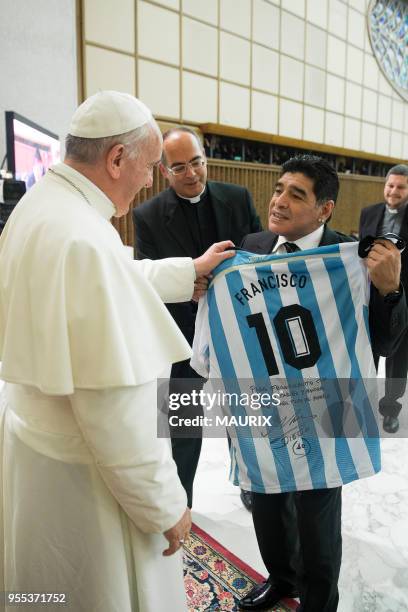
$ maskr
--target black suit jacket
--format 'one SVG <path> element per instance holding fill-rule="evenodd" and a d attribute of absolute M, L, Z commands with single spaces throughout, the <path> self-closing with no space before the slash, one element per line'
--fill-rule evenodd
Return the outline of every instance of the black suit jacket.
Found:
<path fill-rule="evenodd" d="M 378 355 L 389 356 L 396 350 L 408 324 L 408 310 L 404 294 L 397 304 L 386 303 L 374 286 L 371 285 L 369 312 L 369 326 L 373 353 Z M 249 251 L 260 254 L 267 254 L 271 252 L 279 236 L 269 231 L 265 231 L 246 236 L 240 246 Z M 336 232 L 325 226 L 319 246 L 323 246 L 354 241 L 352 237 Z"/>
<path fill-rule="evenodd" d="M 169 257 L 181 257 L 192 256 L 195 251 L 191 234 L 186 225 L 185 218 L 173 188 L 169 188 L 133 210 L 133 218 L 135 229 L 135 259 L 159 259 Z M 237 246 L 246 234 L 263 229 L 255 210 L 249 191 L 245 188 L 231 184 L 208 181 L 207 185 L 215 218 L 217 234 L 217 240 L 232 240 Z M 189 343 L 193 341 L 197 304 L 190 302 L 174 304 L 168 304 L 167 307 Z M 189 370 L 177 371 L 177 376 L 189 376 Z"/>
<path fill-rule="evenodd" d="M 379 203 L 365 208 L 361 211 L 359 233 L 361 239 L 368 235 L 375 236 L 379 235 L 381 229 L 385 208 L 385 203 Z M 405 290 L 408 290 L 408 247 L 402 252 L 401 259 L 401 280 Z M 408 246 L 408 207 L 407 205 L 401 226 L 400 235 L 405 240 Z"/>
<path fill-rule="evenodd" d="M 241 247 L 254 253 L 265 254 L 271 253 L 274 246 L 278 238 L 278 234 L 273 233 L 269 231 L 258 232 L 258 233 L 249 235 L 244 238 L 241 244 Z M 319 246 L 323 246 L 345 242 L 355 241 L 355 239 L 351 237 L 332 230 L 327 226 L 325 226 L 321 241 L 320 241 Z"/>

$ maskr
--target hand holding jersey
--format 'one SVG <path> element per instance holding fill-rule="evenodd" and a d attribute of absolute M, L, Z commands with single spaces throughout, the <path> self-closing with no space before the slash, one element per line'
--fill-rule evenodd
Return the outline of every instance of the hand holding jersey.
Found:
<path fill-rule="evenodd" d="M 366 259 L 367 266 L 372 283 L 377 289 L 382 296 L 384 296 L 398 290 L 400 286 L 401 262 L 401 254 L 398 248 L 391 242 L 385 239 L 376 239 Z"/>
<path fill-rule="evenodd" d="M 228 239 L 211 245 L 201 256 L 193 260 L 197 278 L 209 275 L 212 270 L 226 259 L 233 257 L 235 254 L 234 250 L 229 251 L 225 249 L 234 248 L 234 243 Z"/>

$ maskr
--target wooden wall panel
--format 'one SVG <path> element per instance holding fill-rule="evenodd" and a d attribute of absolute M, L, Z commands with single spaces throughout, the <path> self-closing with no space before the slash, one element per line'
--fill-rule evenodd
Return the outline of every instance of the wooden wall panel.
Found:
<path fill-rule="evenodd" d="M 267 229 L 268 206 L 275 183 L 281 169 L 277 166 L 208 159 L 208 179 L 241 185 L 247 187 L 251 193 L 263 226 Z M 363 207 L 383 200 L 384 178 L 356 175 L 340 174 L 340 192 L 336 208 L 331 223 L 331 227 L 347 234 L 358 229 L 360 212 Z M 113 224 L 120 234 L 125 245 L 133 246 L 134 236 L 131 210 L 125 217 L 113 220 Z M 142 190 L 138 195 L 134 203 L 135 206 L 159 193 L 166 188 L 166 182 L 157 167 L 154 172 L 154 180 L 152 188 Z"/>
<path fill-rule="evenodd" d="M 268 206 L 272 192 L 280 171 L 279 166 L 253 164 L 249 163 L 234 162 L 219 160 L 209 160 L 208 171 L 209 179 L 224 182 L 230 182 L 247 187 L 252 195 L 256 209 L 261 219 L 262 225 L 266 228 L 268 215 Z"/>
<path fill-rule="evenodd" d="M 333 217 L 330 224 L 332 228 L 340 231 L 349 234 L 353 231 L 358 231 L 360 214 L 361 209 L 369 205 L 383 201 L 384 178 L 356 175 L 340 174 L 340 189 L 339 196 Z"/>

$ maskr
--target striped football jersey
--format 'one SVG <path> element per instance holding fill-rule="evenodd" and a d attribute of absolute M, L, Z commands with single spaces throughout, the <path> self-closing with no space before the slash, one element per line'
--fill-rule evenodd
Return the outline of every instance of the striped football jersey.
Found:
<path fill-rule="evenodd" d="M 243 489 L 263 493 L 272 493 L 336 487 L 380 471 L 380 450 L 376 411 L 376 374 L 371 348 L 368 324 L 369 282 L 366 269 L 358 254 L 358 243 L 342 243 L 283 255 L 257 255 L 242 251 L 216 268 L 206 296 L 199 303 L 191 365 L 200 375 L 220 382 L 229 401 L 227 425 L 231 436 L 231 481 Z M 252 424 L 242 417 L 256 412 L 241 401 L 244 389 L 248 398 L 248 388 L 275 399 L 257 407 L 257 414 L 262 416 L 264 425 Z"/>

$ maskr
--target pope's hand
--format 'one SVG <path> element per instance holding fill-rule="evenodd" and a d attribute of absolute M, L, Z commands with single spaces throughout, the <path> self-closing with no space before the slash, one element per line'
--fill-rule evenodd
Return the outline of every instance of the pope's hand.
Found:
<path fill-rule="evenodd" d="M 178 550 L 179 550 L 184 542 L 188 541 L 192 522 L 191 519 L 191 510 L 188 507 L 179 521 L 177 522 L 175 526 L 164 532 L 163 534 L 169 543 L 169 547 L 163 551 L 163 556 L 169 556 L 173 554 Z"/>
<path fill-rule="evenodd" d="M 212 270 L 223 261 L 234 256 L 236 251 L 230 251 L 226 250 L 235 246 L 233 242 L 229 240 L 220 242 L 215 243 L 205 251 L 205 253 L 196 259 L 193 260 L 196 273 L 196 278 L 209 275 Z"/>
<path fill-rule="evenodd" d="M 400 283 L 401 261 L 401 256 L 400 252 L 397 248 L 391 241 L 384 239 L 377 239 L 371 249 L 365 261 L 368 269 L 371 280 L 374 285 L 378 290 L 381 295 L 385 295 L 399 289 Z"/>
<path fill-rule="evenodd" d="M 192 298 L 193 301 L 198 302 L 198 301 L 206 292 L 208 288 L 210 277 L 202 276 L 198 277 L 197 277 L 194 283 L 194 292 Z"/>

